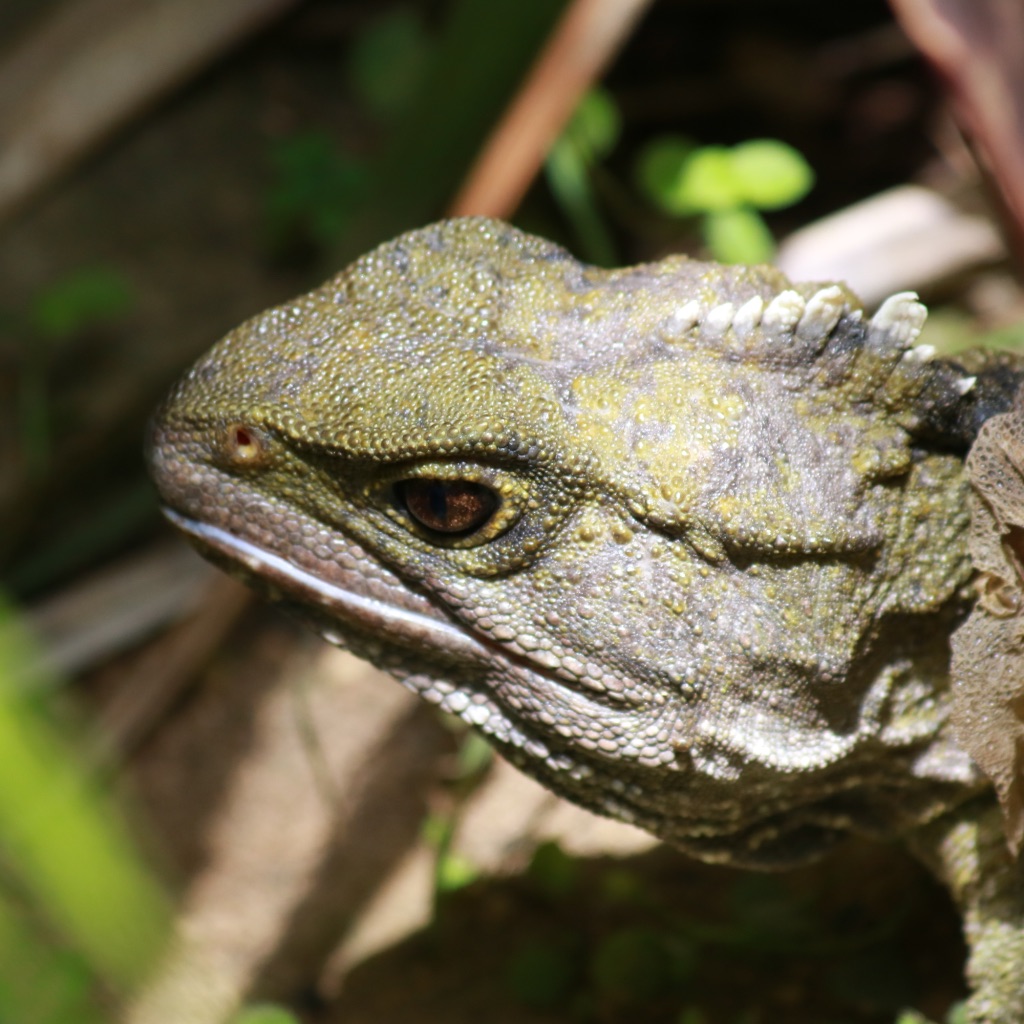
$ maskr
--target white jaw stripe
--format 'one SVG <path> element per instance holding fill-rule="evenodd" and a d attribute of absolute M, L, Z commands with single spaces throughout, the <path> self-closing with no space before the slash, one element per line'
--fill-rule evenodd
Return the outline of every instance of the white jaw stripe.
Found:
<path fill-rule="evenodd" d="M 490 662 L 494 653 L 470 634 L 449 622 L 348 590 L 326 581 L 272 552 L 266 550 L 219 527 L 191 519 L 164 505 L 162 512 L 171 523 L 185 534 L 239 565 L 254 577 L 268 582 L 290 598 L 309 604 L 361 629 L 411 647 L 441 650 L 462 660 Z"/>

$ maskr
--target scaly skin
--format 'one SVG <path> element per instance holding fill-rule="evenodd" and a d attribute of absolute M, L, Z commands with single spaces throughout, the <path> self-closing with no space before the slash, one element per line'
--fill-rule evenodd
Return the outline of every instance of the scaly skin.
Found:
<path fill-rule="evenodd" d="M 205 553 L 296 607 L 323 635 L 386 668 L 406 685 L 480 729 L 515 763 L 561 794 L 595 810 L 636 823 L 702 859 L 770 869 L 806 860 L 848 830 L 882 837 L 936 827 L 988 786 L 949 728 L 949 633 L 969 611 L 968 490 L 962 456 L 982 420 L 1006 406 L 1008 371 L 998 365 L 970 373 L 914 345 L 925 311 L 911 296 L 895 296 L 868 322 L 856 297 L 838 286 L 792 285 L 771 268 L 726 267 L 679 258 L 612 272 L 584 266 L 553 245 L 492 221 L 469 219 L 427 227 L 381 247 L 311 294 L 252 319 L 215 346 L 179 384 L 153 423 L 150 464 L 169 515 Z M 1024 1020 L 1024 996 L 990 995 L 981 969 L 974 975 L 992 1023 Z"/>

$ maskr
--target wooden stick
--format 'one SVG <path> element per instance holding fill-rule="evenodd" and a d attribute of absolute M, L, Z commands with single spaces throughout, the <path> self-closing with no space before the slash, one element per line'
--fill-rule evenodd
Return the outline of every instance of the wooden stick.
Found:
<path fill-rule="evenodd" d="M 559 23 L 524 84 L 489 139 L 450 208 L 450 216 L 475 215 L 507 217 L 515 210 L 544 160 L 549 149 L 572 114 L 585 90 L 600 76 L 651 0 L 575 0 Z"/>

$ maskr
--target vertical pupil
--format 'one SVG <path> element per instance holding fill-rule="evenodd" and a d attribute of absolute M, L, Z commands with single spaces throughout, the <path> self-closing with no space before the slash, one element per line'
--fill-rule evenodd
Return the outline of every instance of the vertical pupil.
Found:
<path fill-rule="evenodd" d="M 427 529 L 448 534 L 465 533 L 478 528 L 488 520 L 498 505 L 496 495 L 488 488 L 472 481 L 422 478 L 398 482 L 395 489 L 395 496 L 415 520 Z"/>
<path fill-rule="evenodd" d="M 437 522 L 446 522 L 448 518 L 448 483 L 434 482 L 429 485 L 428 496 L 428 502 L 431 514 Z"/>

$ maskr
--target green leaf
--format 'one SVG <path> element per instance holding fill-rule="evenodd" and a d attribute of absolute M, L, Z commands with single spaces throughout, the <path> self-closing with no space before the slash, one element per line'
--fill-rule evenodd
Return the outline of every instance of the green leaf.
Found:
<path fill-rule="evenodd" d="M 776 209 L 790 205 L 802 199 L 814 185 L 814 172 L 804 158 L 797 150 L 778 140 L 761 139 L 748 141 L 733 148 L 731 155 L 731 175 L 740 201 L 761 209 Z"/>
<path fill-rule="evenodd" d="M 562 137 L 571 143 L 585 162 L 594 162 L 606 156 L 616 145 L 621 131 L 621 117 L 614 99 L 605 89 L 596 88 L 587 92 L 582 98 L 565 129 Z"/>
<path fill-rule="evenodd" d="M 961 1002 L 952 1006 L 947 1015 L 946 1024 L 968 1024 L 967 1006 L 965 1002 Z"/>
<path fill-rule="evenodd" d="M 725 263 L 754 264 L 768 262 L 773 258 L 775 247 L 774 239 L 760 215 L 753 209 L 740 207 L 711 212 L 706 215 L 703 224 L 705 242 L 714 258 Z"/>
<path fill-rule="evenodd" d="M 641 153 L 636 166 L 635 177 L 639 189 L 649 199 L 667 212 L 676 215 L 688 215 L 698 212 L 680 200 L 679 184 L 684 169 L 695 149 L 695 145 L 689 140 L 681 136 L 663 136 L 648 143 Z"/>
<path fill-rule="evenodd" d="M 435 870 L 435 883 L 439 892 L 452 892 L 472 884 L 479 876 L 480 872 L 472 862 L 461 856 L 449 853 L 445 853 L 440 857 Z"/>
<path fill-rule="evenodd" d="M 466 732 L 459 746 L 457 756 L 457 776 L 458 780 L 475 779 L 484 773 L 494 761 L 494 751 L 488 742 L 479 734 L 471 730 Z"/>
<path fill-rule="evenodd" d="M 42 927 L 37 914 L 5 894 L 0 897 L 0 1020 L 13 1022 L 34 1021 L 49 1024 L 109 1024 L 109 1019 L 101 1010 L 95 978 L 80 954 L 53 944 L 52 930 Z"/>
<path fill-rule="evenodd" d="M 349 58 L 349 78 L 354 92 L 373 114 L 383 120 L 391 120 L 407 108 L 423 84 L 432 50 L 432 42 L 422 22 L 419 10 L 399 6 L 374 21 L 356 37 Z"/>
<path fill-rule="evenodd" d="M 297 135 L 278 143 L 271 152 L 275 180 L 268 196 L 268 213 L 272 230 L 280 237 L 296 233 L 307 235 L 313 242 L 325 246 L 332 244 L 343 234 L 365 193 L 368 183 L 367 171 L 363 163 L 341 152 L 335 141 L 323 132 L 309 132 Z"/>
<path fill-rule="evenodd" d="M 545 162 L 545 175 L 553 196 L 574 230 L 578 254 L 587 261 L 602 266 L 614 266 L 616 262 L 614 242 L 596 202 L 591 185 L 588 165 L 575 146 L 564 135 L 552 147 Z"/>
<path fill-rule="evenodd" d="M 716 146 L 705 146 L 694 151 L 683 165 L 675 186 L 675 194 L 680 207 L 703 212 L 726 210 L 736 206 L 743 201 L 743 195 L 734 177 L 732 152 L 727 148 Z"/>
<path fill-rule="evenodd" d="M 420 831 L 422 840 L 428 845 L 436 849 L 441 849 L 450 842 L 454 826 L 451 815 L 436 813 L 429 815 L 423 820 Z"/>
<path fill-rule="evenodd" d="M 37 334 L 51 339 L 62 340 L 109 323 L 126 313 L 133 304 L 134 296 L 131 286 L 120 272 L 110 267 L 94 266 L 76 270 L 39 293 L 32 304 L 29 316 L 31 326 Z"/>

